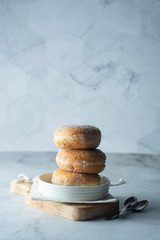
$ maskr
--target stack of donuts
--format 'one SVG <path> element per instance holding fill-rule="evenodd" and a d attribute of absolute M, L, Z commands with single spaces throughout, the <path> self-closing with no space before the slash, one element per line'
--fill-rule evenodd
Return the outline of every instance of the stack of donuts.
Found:
<path fill-rule="evenodd" d="M 100 143 L 101 139 L 101 132 L 97 127 L 86 125 L 81 126 L 64 126 L 57 128 L 54 132 L 54 143 L 59 147 L 61 147 L 56 157 L 56 161 L 59 168 L 53 172 L 51 182 L 54 184 L 76 186 L 89 186 L 98 185 L 100 182 L 100 176 L 97 174 L 104 170 L 105 166 L 106 155 L 100 150 L 96 149 Z"/>

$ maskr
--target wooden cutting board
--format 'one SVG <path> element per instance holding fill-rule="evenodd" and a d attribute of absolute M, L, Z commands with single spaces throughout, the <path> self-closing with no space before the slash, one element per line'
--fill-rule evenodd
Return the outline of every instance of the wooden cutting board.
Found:
<path fill-rule="evenodd" d="M 106 216 L 108 217 L 119 212 L 119 202 L 118 200 L 114 202 L 91 204 L 84 204 L 64 203 L 60 202 L 44 201 L 39 201 L 31 200 L 29 199 L 29 195 L 32 184 L 23 182 L 19 183 L 12 181 L 10 185 L 10 189 L 12 193 L 20 194 L 25 196 L 25 203 L 30 206 L 50 213 L 55 214 L 62 217 L 75 221 L 82 221 L 92 219 L 99 217 L 103 217 Z"/>

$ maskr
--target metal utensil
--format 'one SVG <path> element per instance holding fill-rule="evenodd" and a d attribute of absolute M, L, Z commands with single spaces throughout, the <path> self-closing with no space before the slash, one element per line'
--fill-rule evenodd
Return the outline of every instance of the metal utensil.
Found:
<path fill-rule="evenodd" d="M 147 200 L 143 200 L 138 202 L 138 199 L 135 197 L 131 197 L 127 199 L 126 199 L 124 203 L 124 205 L 125 207 L 120 210 L 122 211 L 120 211 L 116 214 L 113 215 L 109 217 L 106 217 L 105 220 L 111 220 L 115 219 L 119 217 L 123 217 L 126 213 L 126 212 L 130 210 L 132 211 L 139 212 L 146 208 L 148 204 L 148 201 Z"/>
<path fill-rule="evenodd" d="M 138 201 L 136 197 L 132 196 L 133 197 L 129 197 L 129 198 L 125 200 L 124 205 L 125 207 L 120 210 L 122 211 L 120 211 L 116 214 L 113 215 L 109 217 L 104 218 L 107 220 L 112 220 L 118 218 L 120 216 L 124 216 L 126 214 L 127 210 L 137 203 L 137 201 Z"/>
<path fill-rule="evenodd" d="M 124 216 L 129 209 L 130 211 L 130 207 L 131 209 L 138 201 L 139 200 L 135 197 L 133 196 L 125 200 L 124 205 L 124 209 L 123 207 L 119 213 L 119 216 Z"/>
<path fill-rule="evenodd" d="M 148 203 L 148 201 L 147 200 L 143 200 L 141 201 L 140 201 L 134 204 L 134 205 L 129 209 L 134 211 L 137 212 L 141 211 L 147 207 Z"/>
<path fill-rule="evenodd" d="M 137 203 L 138 201 L 138 199 L 136 197 L 132 196 L 133 197 L 129 197 L 129 198 L 125 200 L 124 205 L 124 206 L 129 205 L 133 205 Z"/>

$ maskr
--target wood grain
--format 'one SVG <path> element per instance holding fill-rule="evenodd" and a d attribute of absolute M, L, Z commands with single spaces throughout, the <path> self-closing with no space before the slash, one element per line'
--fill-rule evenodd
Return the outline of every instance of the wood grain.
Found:
<path fill-rule="evenodd" d="M 112 215 L 117 213 L 119 210 L 119 201 L 113 202 L 93 204 L 82 204 L 66 203 L 47 201 L 36 201 L 30 200 L 29 195 L 32 184 L 23 182 L 19 183 L 12 181 L 10 185 L 10 189 L 12 193 L 21 194 L 21 195 L 25 195 L 25 203 L 30 206 L 50 213 L 53 214 L 75 221 L 83 221 L 96 218 L 98 217 L 102 217 L 106 216 L 108 217 Z"/>

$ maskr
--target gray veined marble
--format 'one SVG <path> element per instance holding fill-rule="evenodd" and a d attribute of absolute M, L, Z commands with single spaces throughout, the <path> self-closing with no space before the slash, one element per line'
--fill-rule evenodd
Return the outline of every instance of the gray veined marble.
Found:
<path fill-rule="evenodd" d="M 74 36 L 68 32 L 62 32 L 64 33 L 57 34 L 56 37 L 54 36 L 48 40 L 47 45 L 47 61 L 54 67 L 63 72 L 73 68 L 78 65 L 80 65 L 83 61 L 83 44 L 82 40 Z"/>
<path fill-rule="evenodd" d="M 91 124 L 101 128 L 103 136 L 103 140 L 100 147 L 105 150 L 115 152 L 124 152 L 147 153 L 155 154 L 160 153 L 159 142 L 159 135 L 160 121 L 159 117 L 160 97 L 159 69 L 160 63 L 160 0 L 154 0 L 45 0 L 32 0 L 26 1 L 0 0 L 0 150 L 18 150 L 56 151 L 56 147 L 52 143 L 52 133 L 55 128 L 64 124 Z"/>
<path fill-rule="evenodd" d="M 104 240 L 108 238 L 112 240 L 117 239 L 125 239 L 132 240 L 136 239 L 147 240 L 153 239 L 158 240 L 160 232 L 159 226 L 160 222 L 160 191 L 159 187 L 160 177 L 160 156 L 136 154 L 107 154 L 107 166 L 102 174 L 109 177 L 112 182 L 116 182 L 121 177 L 125 179 L 126 183 L 120 186 L 115 187 L 111 187 L 110 192 L 116 197 L 120 199 L 121 206 L 122 208 L 124 200 L 130 196 L 136 196 L 140 200 L 146 199 L 149 200 L 149 205 L 142 213 L 134 213 L 123 219 L 118 219 L 110 221 L 106 221 L 102 218 L 84 222 L 74 222 L 27 206 L 24 202 L 24 197 L 22 196 L 10 193 L 9 188 L 10 181 L 17 176 L 18 173 L 23 173 L 32 178 L 33 177 L 45 172 L 49 172 L 57 168 L 55 160 L 55 152 L 0 152 L 0 201 L 1 205 L 0 210 L 0 240 L 25 239 L 44 239 L 82 239 Z"/>
<path fill-rule="evenodd" d="M 126 131 L 128 135 L 133 136 L 133 137 L 138 139 L 151 133 L 154 131 L 155 131 L 155 127 L 153 127 L 152 123 L 155 122 L 156 124 L 156 112 L 154 108 L 152 108 L 144 102 L 140 100 L 137 100 L 133 102 L 122 108 L 122 112 L 120 120 L 120 125 L 121 131 Z M 143 110 L 143 115 L 145 119 L 141 118 L 141 113 Z M 129 133 L 131 132 L 134 127 L 134 133 L 132 134 Z M 137 126 L 138 124 L 140 128 L 138 130 Z M 128 115 L 128 117 L 125 116 Z M 151 115 L 150 116 L 150 117 L 147 116 Z"/>
<path fill-rule="evenodd" d="M 32 30 L 27 29 L 25 32 L 18 35 L 14 36 L 8 40 L 8 43 L 10 51 L 9 57 L 10 61 L 21 69 L 27 72 L 28 71 L 32 70 L 34 68 L 38 65 L 43 63 L 44 61 L 45 47 L 45 40 L 40 36 L 31 31 Z M 31 57 L 32 55 L 32 59 L 31 61 Z M 23 59 L 23 61 L 20 60 Z"/>

